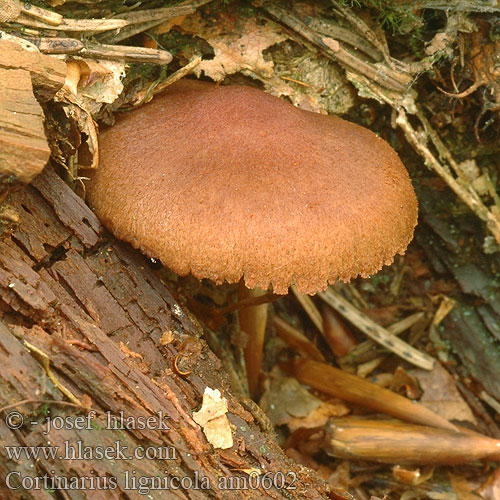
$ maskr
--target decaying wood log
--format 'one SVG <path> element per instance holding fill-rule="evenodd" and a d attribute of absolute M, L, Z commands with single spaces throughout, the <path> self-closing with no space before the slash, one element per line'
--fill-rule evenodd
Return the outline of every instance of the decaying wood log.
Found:
<path fill-rule="evenodd" d="M 500 266 L 500 255 L 497 253 L 486 255 L 481 247 L 484 238 L 479 227 L 468 213 L 454 215 L 450 209 L 453 204 L 453 198 L 448 191 L 437 196 L 433 190 L 419 186 L 418 193 L 422 215 L 421 220 L 415 234 L 416 240 L 437 272 L 445 276 L 450 272 L 463 293 L 454 292 L 453 296 L 457 303 L 443 322 L 444 327 L 437 332 L 442 338 L 450 341 L 455 353 L 461 360 L 468 375 L 476 379 L 495 399 L 500 399 L 500 350 L 497 343 L 500 338 L 500 283 L 498 279 L 498 270 Z"/>
<path fill-rule="evenodd" d="M 50 151 L 45 135 L 43 124 L 43 112 L 41 107 L 34 97 L 32 89 L 31 78 L 28 72 L 20 69 L 0 69 L 0 197 L 2 191 L 17 183 L 27 183 L 43 169 L 49 159 Z"/>
<path fill-rule="evenodd" d="M 2 478 L 8 478 L 10 488 L 0 484 L 1 498 L 45 499 L 53 498 L 47 490 L 58 488 L 67 477 L 73 489 L 58 492 L 60 498 L 81 499 L 144 498 L 139 492 L 158 484 L 165 489 L 151 490 L 149 498 L 288 498 L 329 498 L 328 487 L 311 471 L 288 461 L 269 433 L 258 427 L 253 417 L 232 394 L 220 362 L 202 340 L 199 324 L 185 311 L 139 253 L 127 245 L 109 238 L 92 212 L 51 169 L 46 169 L 32 184 L 10 195 L 10 204 L 19 212 L 20 224 L 0 236 L 0 359 L 2 374 L 0 381 L 0 470 Z M 207 441 L 202 429 L 193 419 L 193 412 L 199 409 L 205 388 L 219 389 L 228 402 L 228 415 L 235 444 L 229 450 L 214 449 Z M 188 339 L 199 347 L 192 373 L 183 376 L 174 370 L 174 361 Z M 120 416 L 120 411 L 134 423 L 151 416 L 157 419 L 145 429 L 117 430 L 108 425 L 110 416 Z M 8 447 L 31 446 L 41 454 L 37 458 L 27 456 L 22 449 L 17 458 Z M 111 447 L 108 458 L 97 459 L 98 446 Z M 62 387 L 73 394 L 73 404 L 61 391 Z M 260 474 L 249 483 L 249 470 L 255 470 Z M 75 451 L 87 452 L 86 459 L 76 459 Z M 179 489 L 175 478 L 185 481 Z"/>
<path fill-rule="evenodd" d="M 36 47 L 22 39 L 0 33 L 0 202 L 10 187 L 28 183 L 43 169 L 49 159 L 50 151 L 45 135 L 43 123 L 44 118 L 42 109 L 37 100 L 45 101 L 51 98 L 64 83 L 66 68 L 65 62 L 41 54 Z"/>
<path fill-rule="evenodd" d="M 66 74 L 66 66 L 65 62 L 59 59 L 42 54 L 36 47 L 36 46 L 25 40 L 2 32 L 0 38 L 0 67 L 7 69 L 21 69 L 26 71 L 30 74 L 36 98 L 41 102 L 45 102 L 51 99 L 64 83 Z"/>

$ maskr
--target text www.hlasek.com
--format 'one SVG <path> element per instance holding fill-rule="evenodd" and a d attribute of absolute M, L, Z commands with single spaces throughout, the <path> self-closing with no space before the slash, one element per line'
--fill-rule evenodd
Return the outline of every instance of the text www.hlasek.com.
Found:
<path fill-rule="evenodd" d="M 63 446 L 4 446 L 9 460 L 32 459 L 59 460 L 122 460 L 145 459 L 176 460 L 176 449 L 172 446 L 154 446 L 144 447 L 140 446 L 131 448 L 116 441 L 111 445 L 105 446 L 100 445 L 94 446 L 86 446 L 81 440 L 75 443 L 65 442 Z"/>

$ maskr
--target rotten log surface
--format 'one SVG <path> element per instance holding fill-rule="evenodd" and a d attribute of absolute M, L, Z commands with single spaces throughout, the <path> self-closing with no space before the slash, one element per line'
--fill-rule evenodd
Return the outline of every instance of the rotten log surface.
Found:
<path fill-rule="evenodd" d="M 29 72 L 19 69 L 4 69 L 0 67 L 0 192 L 12 186 L 13 183 L 28 183 L 34 177 L 43 170 L 50 156 L 50 150 L 45 135 L 43 123 L 44 118 L 42 109 L 33 94 L 31 79 Z"/>
<path fill-rule="evenodd" d="M 442 338 L 450 341 L 455 353 L 460 359 L 468 375 L 480 382 L 488 393 L 500 400 L 500 253 L 486 255 L 481 247 L 485 236 L 473 217 L 467 212 L 454 214 L 450 208 L 454 203 L 454 198 L 448 190 L 437 196 L 433 190 L 417 185 L 417 194 L 420 201 L 421 221 L 415 232 L 415 239 L 424 250 L 435 271 L 446 278 L 451 274 L 462 292 L 453 292 L 456 304 L 444 321 L 438 333 Z"/>
<path fill-rule="evenodd" d="M 28 183 L 43 170 L 49 158 L 50 152 L 43 125 L 44 117 L 42 109 L 38 101 L 42 102 L 49 101 L 65 82 L 66 66 L 63 61 L 41 54 L 35 46 L 22 39 L 0 32 L 0 201 L 11 187 Z"/>
<path fill-rule="evenodd" d="M 7 69 L 21 69 L 29 72 L 32 82 L 36 98 L 41 102 L 46 102 L 53 98 L 56 93 L 64 84 L 66 75 L 66 65 L 64 61 L 42 54 L 37 47 L 24 39 L 0 32 L 0 67 Z"/>
<path fill-rule="evenodd" d="M 46 169 L 32 184 L 11 195 L 9 202 L 18 212 L 21 223 L 0 235 L 0 360 L 2 371 L 0 382 L 0 407 L 30 400 L 2 412 L 0 420 L 0 474 L 3 479 L 10 472 L 11 485 L 18 485 L 21 478 L 50 477 L 84 478 L 107 477 L 109 486 L 116 479 L 116 488 L 104 489 L 103 482 L 85 481 L 86 490 L 78 488 L 57 492 L 58 498 L 79 499 L 126 499 L 145 498 L 138 492 L 139 478 L 170 477 L 187 478 L 188 487 L 150 491 L 148 498 L 163 499 L 242 498 L 307 499 L 328 498 L 327 486 L 314 473 L 289 461 L 274 441 L 272 435 L 257 426 L 253 416 L 241 406 L 231 392 L 220 362 L 200 337 L 201 331 L 147 264 L 144 257 L 127 245 L 106 237 L 105 231 L 89 209 L 52 170 Z M 216 450 L 208 443 L 200 426 L 193 421 L 192 415 L 200 406 L 206 386 L 220 390 L 227 399 L 234 442 L 232 449 Z M 48 430 L 46 417 L 63 417 L 74 423 L 76 416 L 86 417 L 87 411 L 67 404 L 68 400 L 48 376 L 39 356 L 29 350 L 25 341 L 49 356 L 51 370 L 62 385 L 98 412 L 90 429 L 73 429 L 70 424 Z M 76 447 L 79 442 L 93 451 L 98 445 L 113 446 L 117 441 L 126 458 L 139 449 L 166 455 L 168 459 L 101 459 L 71 460 L 64 457 L 66 442 Z M 155 416 L 162 411 L 171 430 L 160 430 L 155 423 L 145 430 L 116 430 L 107 428 L 105 411 L 118 416 L 120 411 L 133 418 Z M 221 477 L 248 477 L 242 470 L 253 468 L 265 472 L 279 483 L 283 477 L 289 488 L 268 484 L 249 490 L 221 485 Z M 173 363 L 186 339 L 199 344 L 199 356 L 190 375 L 183 377 L 174 372 Z M 40 456 L 36 461 L 23 455 L 18 459 L 9 458 L 6 446 L 60 447 L 55 458 Z M 1 483 L 0 498 L 53 499 L 47 489 L 9 489 Z M 7 426 L 5 416 L 13 411 L 19 412 L 25 423 L 18 429 Z M 164 346 L 160 341 L 164 332 L 171 332 L 173 340 Z M 203 480 L 209 489 L 194 489 Z"/>

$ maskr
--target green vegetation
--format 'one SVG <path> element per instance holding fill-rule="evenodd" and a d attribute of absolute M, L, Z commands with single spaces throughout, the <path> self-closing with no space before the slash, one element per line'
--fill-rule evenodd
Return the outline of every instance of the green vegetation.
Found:
<path fill-rule="evenodd" d="M 383 27 L 391 30 L 393 34 L 407 34 L 417 29 L 421 26 L 422 22 L 421 18 L 414 13 L 411 4 L 407 5 L 398 5 L 390 0 L 340 0 L 343 5 L 350 7 L 359 8 L 363 7 L 372 9 L 377 12 L 376 18 Z"/>

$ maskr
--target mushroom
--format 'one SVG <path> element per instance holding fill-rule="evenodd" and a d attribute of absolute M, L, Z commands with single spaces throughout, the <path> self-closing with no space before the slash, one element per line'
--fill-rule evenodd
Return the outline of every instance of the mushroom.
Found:
<path fill-rule="evenodd" d="M 150 257 L 158 259 L 177 274 L 211 279 L 218 283 L 242 281 L 247 289 L 268 289 L 271 285 L 275 294 L 286 294 L 291 283 L 301 292 L 313 295 L 337 280 L 348 281 L 357 276 L 368 277 L 392 262 L 395 254 L 404 252 L 412 238 L 417 219 L 417 201 L 407 171 L 394 150 L 383 140 L 367 129 L 336 117 L 304 111 L 263 91 L 247 86 L 218 86 L 203 81 L 183 80 L 174 84 L 138 110 L 121 115 L 116 124 L 100 134 L 100 164 L 87 185 L 88 202 L 106 227 L 118 238 L 127 241 Z M 255 368 L 250 368 L 249 381 L 254 390 L 256 381 Z M 263 331 L 249 343 L 262 343 Z M 245 329 L 252 330 L 250 319 Z"/>

